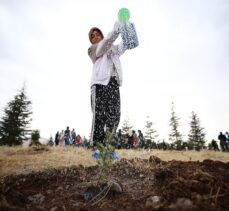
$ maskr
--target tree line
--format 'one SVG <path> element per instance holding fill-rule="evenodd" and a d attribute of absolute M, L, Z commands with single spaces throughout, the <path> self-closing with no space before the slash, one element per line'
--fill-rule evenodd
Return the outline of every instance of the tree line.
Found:
<path fill-rule="evenodd" d="M 207 148 L 206 143 L 206 138 L 205 140 L 206 132 L 205 134 L 204 129 L 201 125 L 200 120 L 197 114 L 193 111 L 191 113 L 191 119 L 189 124 L 190 128 L 188 136 L 188 140 L 184 140 L 182 133 L 180 131 L 180 118 L 176 115 L 174 103 L 172 101 L 171 112 L 171 117 L 169 120 L 169 124 L 171 128 L 171 132 L 169 134 L 168 141 L 169 139 L 170 143 L 163 139 L 164 140 L 158 140 L 158 135 L 157 131 L 153 126 L 153 124 L 148 115 L 145 124 L 145 133 L 144 133 L 146 148 L 157 149 L 171 149 L 182 150 L 187 149 L 191 150 L 193 149 L 198 150 L 202 149 Z M 132 130 L 133 126 L 131 126 L 129 118 L 125 119 L 122 126 L 121 125 L 122 134 L 124 135 L 128 133 L 128 132 Z M 211 146 L 208 147 L 211 148 Z"/>
<path fill-rule="evenodd" d="M 0 145 L 7 145 L 11 146 L 18 145 L 22 145 L 24 141 L 32 140 L 36 144 L 38 144 L 40 136 L 39 130 L 33 130 L 29 129 L 32 119 L 32 102 L 28 98 L 26 94 L 25 84 L 20 91 L 19 90 L 12 100 L 9 101 L 4 109 L 3 115 L 0 118 Z M 175 112 L 175 107 L 173 101 L 172 103 L 171 116 L 169 124 L 171 127 L 171 131 L 169 135 L 169 139 L 174 149 L 182 149 L 185 145 L 189 148 L 198 150 L 204 148 L 206 143 L 205 136 L 204 128 L 200 124 L 200 120 L 197 115 L 193 110 L 190 123 L 190 130 L 188 136 L 188 141 L 184 141 L 181 133 L 179 130 L 180 123 L 179 122 L 180 118 L 178 118 Z M 157 141 L 158 136 L 157 132 L 153 127 L 153 122 L 147 117 L 145 128 L 146 128 L 145 135 L 146 142 L 149 146 L 149 148 L 153 148 L 153 147 Z M 122 125 L 122 133 L 125 134 L 132 128 L 127 118 Z M 161 142 L 163 146 L 168 145 L 169 144 L 164 141 Z"/>

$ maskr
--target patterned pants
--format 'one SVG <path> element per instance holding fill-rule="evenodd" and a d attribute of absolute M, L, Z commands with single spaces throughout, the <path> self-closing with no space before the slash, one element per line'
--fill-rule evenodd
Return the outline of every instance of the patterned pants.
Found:
<path fill-rule="evenodd" d="M 92 125 L 91 138 L 91 145 L 93 141 L 93 146 L 97 146 L 95 144 L 99 142 L 104 144 L 105 132 L 105 130 L 115 131 L 116 133 L 116 130 L 119 124 L 120 118 L 120 97 L 119 86 L 117 81 L 115 77 L 111 77 L 111 78 L 107 86 L 98 84 L 92 86 L 91 95 L 91 103 L 93 115 Z"/>

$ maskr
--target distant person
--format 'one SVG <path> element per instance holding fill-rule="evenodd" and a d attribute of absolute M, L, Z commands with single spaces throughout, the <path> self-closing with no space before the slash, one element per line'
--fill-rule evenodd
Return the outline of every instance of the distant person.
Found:
<path fill-rule="evenodd" d="M 216 140 L 212 139 L 212 142 L 211 143 L 214 150 L 215 151 L 219 151 L 219 148 Z"/>
<path fill-rule="evenodd" d="M 220 140 L 220 146 L 222 151 L 224 152 L 228 150 L 227 143 L 227 139 L 225 135 L 221 132 L 220 133 L 218 136 L 218 140 Z"/>
<path fill-rule="evenodd" d="M 70 137 L 70 130 L 68 125 L 64 133 L 64 135 Z"/>
<path fill-rule="evenodd" d="M 134 147 L 138 146 L 137 145 L 137 141 L 138 143 L 137 139 L 137 135 L 135 131 L 136 130 L 132 130 L 131 140 L 133 148 Z"/>
<path fill-rule="evenodd" d="M 119 129 L 117 133 L 117 148 L 120 149 L 121 149 L 123 144 L 122 135 L 121 129 Z"/>
<path fill-rule="evenodd" d="M 61 147 L 65 146 L 64 139 L 64 131 L 63 129 L 59 135 L 59 146 L 63 146 Z"/>
<path fill-rule="evenodd" d="M 82 145 L 84 148 L 88 148 L 90 143 L 89 144 L 89 140 L 84 136 L 82 141 Z"/>
<path fill-rule="evenodd" d="M 76 133 L 74 127 L 71 132 L 71 144 L 75 144 L 76 140 Z"/>
<path fill-rule="evenodd" d="M 81 136 L 78 134 L 76 137 L 76 146 L 80 147 L 81 145 L 82 147 L 83 142 Z"/>
<path fill-rule="evenodd" d="M 132 139 L 132 138 L 131 134 L 127 133 L 126 134 L 126 139 L 127 141 L 126 148 L 129 149 L 133 148 Z"/>
<path fill-rule="evenodd" d="M 55 136 L 55 146 L 58 146 L 59 144 L 59 132 L 58 130 Z"/>
<path fill-rule="evenodd" d="M 138 134 L 139 146 L 140 148 L 144 148 L 145 146 L 145 139 L 142 132 L 140 131 L 142 130 L 138 130 Z"/>
<path fill-rule="evenodd" d="M 225 134 L 226 136 L 227 142 L 229 145 L 229 133 L 227 132 Z"/>
<path fill-rule="evenodd" d="M 65 145 L 66 146 L 70 144 L 70 130 L 68 125 L 64 133 L 64 137 Z"/>

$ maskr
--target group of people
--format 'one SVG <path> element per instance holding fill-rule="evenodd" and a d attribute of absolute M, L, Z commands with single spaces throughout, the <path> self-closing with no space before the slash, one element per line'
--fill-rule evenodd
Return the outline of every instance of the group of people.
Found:
<path fill-rule="evenodd" d="M 142 132 L 139 129 L 137 132 L 134 130 L 132 130 L 124 134 L 122 133 L 121 129 L 119 129 L 115 136 L 115 140 L 116 148 L 119 149 L 128 149 L 141 148 L 145 149 L 149 147 L 148 144 L 147 146 L 149 140 L 145 139 L 145 138 Z M 225 134 L 222 132 L 220 132 L 218 136 L 218 137 L 220 148 L 219 147 L 217 141 L 214 139 L 212 139 L 211 146 L 212 144 L 212 149 L 216 151 L 229 152 L 229 132 L 225 132 Z M 162 144 L 166 144 L 164 142 L 164 140 Z"/>
<path fill-rule="evenodd" d="M 66 130 L 61 130 L 61 132 L 57 131 L 57 132 L 55 136 L 55 146 L 66 146 L 70 145 L 81 146 L 83 143 L 83 141 L 80 135 L 76 135 L 75 129 L 73 128 L 70 132 L 69 126 L 67 126 Z"/>
<path fill-rule="evenodd" d="M 218 138 L 221 150 L 222 151 L 224 152 L 229 151 L 229 133 L 227 132 L 225 132 L 225 134 L 222 132 L 220 132 L 218 136 Z M 217 141 L 214 139 L 212 139 L 212 143 L 211 141 L 212 146 L 215 151 L 220 151 Z"/>
<path fill-rule="evenodd" d="M 141 130 L 138 130 L 138 135 L 135 130 L 132 130 L 127 133 L 123 135 L 121 129 L 119 129 L 115 136 L 116 146 L 119 149 L 124 148 L 128 149 L 139 148 L 144 148 L 145 146 L 145 139 Z"/>
<path fill-rule="evenodd" d="M 115 135 L 114 138 L 114 144 L 117 149 L 131 149 L 140 148 L 144 149 L 147 148 L 147 141 L 144 136 L 141 130 L 136 131 L 131 129 L 128 133 L 123 133 L 120 128 Z M 89 147 L 94 145 L 90 145 L 89 141 L 85 140 L 83 140 L 79 134 L 77 135 L 74 128 L 73 127 L 71 131 L 68 125 L 65 130 L 61 130 L 61 132 L 57 131 L 56 135 L 55 136 L 55 146 L 62 146 L 62 147 L 71 145 L 74 146 L 81 147 L 79 146 L 85 147 Z M 218 151 L 229 152 L 229 133 L 225 131 L 225 135 L 222 131 L 218 134 L 219 146 L 215 139 L 212 139 L 211 145 L 213 150 Z M 219 147 L 220 144 L 220 149 Z"/>
<path fill-rule="evenodd" d="M 120 128 L 116 134 L 115 133 L 114 139 L 114 143 L 116 148 L 119 149 L 123 148 L 127 149 L 140 148 L 144 148 L 145 144 L 145 139 L 141 130 L 138 130 L 138 135 L 135 130 L 132 130 L 125 134 L 123 134 Z M 74 128 L 73 127 L 71 131 L 68 125 L 65 130 L 61 130 L 61 132 L 57 131 L 55 137 L 55 146 L 62 146 L 62 147 L 71 145 L 81 147 L 79 146 L 85 147 L 89 147 L 94 145 L 90 145 L 89 141 L 88 140 L 86 144 L 79 134 L 77 136 Z"/>
<path fill-rule="evenodd" d="M 229 133 L 227 132 L 225 132 L 225 134 L 222 132 L 220 132 L 218 136 L 218 138 L 221 150 L 222 151 L 224 152 L 229 151 Z M 216 140 L 213 139 L 212 142 L 212 146 L 215 151 L 220 151 L 219 147 Z"/>

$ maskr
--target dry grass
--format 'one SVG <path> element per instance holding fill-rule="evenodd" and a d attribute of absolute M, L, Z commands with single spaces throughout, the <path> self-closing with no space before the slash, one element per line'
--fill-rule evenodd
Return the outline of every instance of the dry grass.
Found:
<path fill-rule="evenodd" d="M 87 166 L 96 165 L 96 161 L 92 158 L 91 153 L 92 151 L 81 148 L 71 147 L 48 147 L 44 150 L 36 151 L 32 148 L 12 147 L 0 147 L 0 178 L 1 178 L 7 175 L 14 174 L 28 173 L 32 171 L 37 171 L 49 168 L 65 167 L 73 165 L 80 165 Z M 229 162 L 229 153 L 216 152 L 212 151 L 203 151 L 199 152 L 193 151 L 168 151 L 154 150 L 150 151 L 144 150 L 119 150 L 120 157 L 130 159 L 136 157 L 140 158 L 147 159 L 152 155 L 156 156 L 160 158 L 165 161 L 174 160 L 191 161 L 201 161 L 205 159 L 219 160 L 225 162 Z"/>

